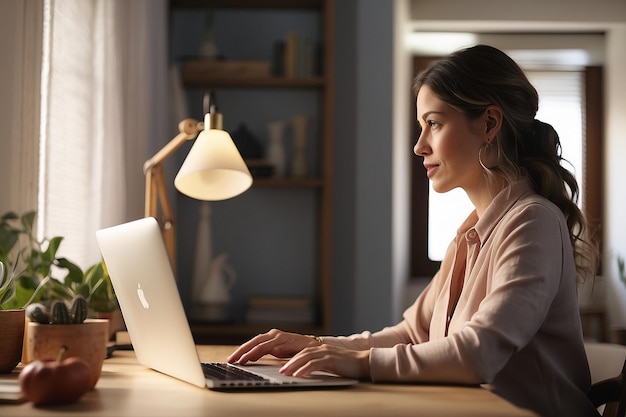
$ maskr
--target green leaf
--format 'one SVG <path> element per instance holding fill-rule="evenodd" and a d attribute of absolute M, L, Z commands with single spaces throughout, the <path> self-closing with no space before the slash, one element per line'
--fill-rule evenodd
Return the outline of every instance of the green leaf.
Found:
<path fill-rule="evenodd" d="M 9 302 L 10 300 L 14 298 L 16 293 L 16 289 L 14 285 L 12 285 L 6 289 L 8 290 L 0 292 L 0 306 L 3 306 Z"/>
<path fill-rule="evenodd" d="M 87 270 L 85 274 L 84 281 L 89 284 L 90 287 L 93 288 L 97 286 L 99 282 L 103 277 L 105 273 L 102 263 L 97 263 L 92 266 Z"/>
<path fill-rule="evenodd" d="M 54 237 L 48 241 L 48 245 L 46 249 L 42 254 L 42 259 L 52 264 L 54 261 L 59 247 L 63 239 L 63 237 L 56 236 L 58 237 Z"/>
<path fill-rule="evenodd" d="M 81 268 L 70 260 L 66 258 L 58 258 L 55 263 L 57 267 L 68 270 L 68 273 L 65 277 L 64 282 L 66 287 L 73 289 L 77 288 L 83 281 L 84 276 Z"/>
<path fill-rule="evenodd" d="M 34 209 L 23 214 L 20 220 L 21 220 L 22 225 L 24 232 L 30 236 L 34 236 L 34 232 L 33 234 L 34 229 L 33 225 L 36 217 L 36 212 Z"/>
<path fill-rule="evenodd" d="M 15 212 L 11 211 L 10 211 L 6 213 L 0 218 L 0 222 L 2 223 L 6 223 L 9 221 L 13 221 L 19 218 L 19 217 Z"/>
<path fill-rule="evenodd" d="M 20 231 L 9 227 L 4 227 L 3 224 L 0 228 L 0 259 L 8 263 L 8 257 L 18 241 Z"/>
<path fill-rule="evenodd" d="M 90 290 L 89 285 L 85 284 L 80 284 L 74 291 L 74 292 L 76 295 L 80 295 L 86 299 L 88 299 L 90 292 Z"/>

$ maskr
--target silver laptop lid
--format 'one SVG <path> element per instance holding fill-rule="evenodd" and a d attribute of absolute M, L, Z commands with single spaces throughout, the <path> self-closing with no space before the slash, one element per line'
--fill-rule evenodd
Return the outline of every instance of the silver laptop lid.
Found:
<path fill-rule="evenodd" d="M 132 344 L 138 360 L 141 364 L 198 386 L 205 387 L 206 381 L 201 368 L 199 358 L 179 294 L 158 223 L 155 218 L 149 217 L 97 231 L 96 237 L 109 273 Z"/>

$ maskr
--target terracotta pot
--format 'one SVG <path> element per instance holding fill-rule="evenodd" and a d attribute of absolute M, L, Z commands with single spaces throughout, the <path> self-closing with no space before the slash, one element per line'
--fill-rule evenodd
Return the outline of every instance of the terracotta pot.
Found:
<path fill-rule="evenodd" d="M 67 348 L 63 358 L 74 357 L 79 357 L 83 359 L 90 365 L 92 372 L 92 378 L 90 382 L 90 390 L 95 386 L 100 376 L 107 349 L 109 321 L 105 319 L 89 319 L 81 324 L 43 324 L 32 322 L 28 323 L 27 336 L 28 340 L 27 347 L 29 361 L 55 359 L 63 345 Z"/>
<path fill-rule="evenodd" d="M 25 323 L 25 309 L 17 309 L 15 310 L 0 310 L 0 374 L 10 373 L 15 368 L 20 361 L 22 354 Z"/>

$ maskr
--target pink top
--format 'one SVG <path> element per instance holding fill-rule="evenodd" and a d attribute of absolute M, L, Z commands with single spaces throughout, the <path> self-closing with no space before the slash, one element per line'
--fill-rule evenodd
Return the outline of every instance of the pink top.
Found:
<path fill-rule="evenodd" d="M 324 337 L 325 343 L 356 349 L 370 349 L 370 373 L 373 381 L 398 381 L 481 384 L 518 406 L 531 409 L 543 416 L 585 416 L 598 415 L 586 395 L 590 387 L 590 375 L 584 348 L 577 297 L 575 265 L 567 227 L 562 212 L 551 202 L 535 193 L 527 180 L 521 180 L 499 193 L 480 219 L 473 212 L 458 230 L 456 237 L 449 247 L 439 270 L 427 287 L 404 313 L 402 322 L 374 333 L 366 332 L 346 337 Z M 462 286 L 456 307 L 454 301 Z"/>

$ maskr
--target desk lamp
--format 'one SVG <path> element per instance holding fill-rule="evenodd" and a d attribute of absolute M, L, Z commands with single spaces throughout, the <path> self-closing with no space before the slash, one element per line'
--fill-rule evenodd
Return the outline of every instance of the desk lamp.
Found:
<path fill-rule="evenodd" d="M 222 129 L 222 114 L 217 111 L 214 93 L 204 97 L 205 111 L 204 123 L 191 119 L 185 119 L 179 123 L 179 133 L 167 144 L 151 158 L 145 162 L 143 169 L 146 179 L 144 217 L 155 217 L 159 222 L 172 267 L 175 271 L 176 258 L 175 247 L 175 222 L 163 175 L 162 163 L 188 140 L 196 139 L 174 180 L 175 187 L 182 193 L 195 199 L 207 201 L 217 201 L 232 198 L 246 191 L 252 185 L 252 177 L 242 157 L 229 134 Z M 159 202 L 163 215 L 159 216 Z"/>

